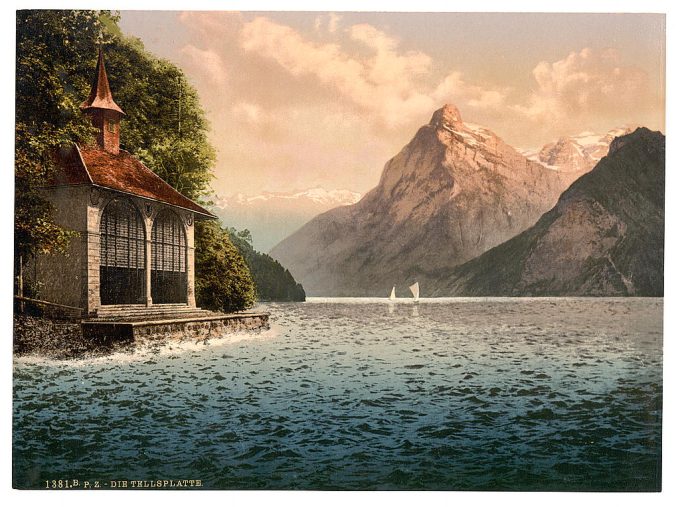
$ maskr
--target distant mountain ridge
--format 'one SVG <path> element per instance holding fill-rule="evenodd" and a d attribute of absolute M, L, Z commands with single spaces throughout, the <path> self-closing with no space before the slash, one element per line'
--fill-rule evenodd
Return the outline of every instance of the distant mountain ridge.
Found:
<path fill-rule="evenodd" d="M 362 195 L 357 192 L 343 189 L 328 190 L 318 187 L 294 192 L 264 192 L 254 195 L 245 195 L 240 193 L 227 197 L 215 196 L 212 209 L 226 224 L 237 229 L 247 229 L 251 232 L 254 247 L 260 251 L 267 252 L 276 244 L 299 228 L 314 217 L 332 208 L 356 203 Z"/>
<path fill-rule="evenodd" d="M 637 126 L 628 125 L 613 129 L 604 134 L 598 134 L 591 132 L 583 132 L 577 135 L 561 137 L 557 141 L 544 145 L 540 150 L 524 152 L 525 157 L 540 163 L 549 168 L 563 172 L 574 172 L 582 174 L 591 170 L 608 151 L 610 144 L 614 138 L 625 135 L 634 131 Z"/>
<path fill-rule="evenodd" d="M 384 295 L 394 285 L 406 285 L 420 279 L 425 296 L 434 281 L 428 273 L 450 270 L 508 239 L 529 227 L 556 202 L 560 194 L 581 173 L 552 170 L 523 156 L 487 128 L 463 121 L 456 106 L 447 105 L 434 113 L 430 122 L 419 129 L 413 139 L 385 165 L 379 184 L 357 203 L 328 211 L 318 216 L 273 248 L 270 255 L 289 268 L 294 277 L 303 284 L 308 295 Z"/>
<path fill-rule="evenodd" d="M 247 195 L 239 193 L 227 198 L 223 197 L 216 197 L 215 201 L 215 207 L 219 209 L 225 209 L 238 205 L 246 205 L 253 204 L 257 202 L 263 202 L 280 200 L 285 201 L 307 201 L 325 205 L 333 205 L 331 206 L 354 204 L 360 199 L 361 194 L 350 190 L 340 189 L 327 190 L 319 187 L 287 193 L 283 192 L 264 192 L 254 195 Z"/>
<path fill-rule="evenodd" d="M 639 127 L 635 132 L 613 140 L 608 153 L 592 170 L 577 180 L 563 193 L 555 207 L 543 215 L 535 225 L 517 236 L 448 273 L 442 271 L 429 275 L 439 280 L 431 295 L 502 296 L 565 296 L 663 296 L 665 137 L 660 133 Z"/>

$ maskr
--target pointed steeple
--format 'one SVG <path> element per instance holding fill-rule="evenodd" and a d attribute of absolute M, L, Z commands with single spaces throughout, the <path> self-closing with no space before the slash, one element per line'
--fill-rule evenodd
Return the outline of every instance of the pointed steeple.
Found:
<path fill-rule="evenodd" d="M 97 136 L 97 145 L 102 149 L 115 155 L 119 154 L 120 136 L 120 120 L 125 114 L 121 108 L 114 101 L 110 88 L 104 62 L 103 52 L 100 46 L 96 70 L 90 94 L 87 100 L 82 103 L 80 107 L 83 112 L 90 117 L 93 125 L 98 131 Z"/>
<path fill-rule="evenodd" d="M 114 101 L 110 88 L 105 66 L 102 48 L 100 46 L 98 60 L 90 94 L 87 100 L 82 103 L 80 107 L 83 111 L 90 109 L 106 109 L 118 112 L 123 115 L 125 114 L 121 108 Z"/>

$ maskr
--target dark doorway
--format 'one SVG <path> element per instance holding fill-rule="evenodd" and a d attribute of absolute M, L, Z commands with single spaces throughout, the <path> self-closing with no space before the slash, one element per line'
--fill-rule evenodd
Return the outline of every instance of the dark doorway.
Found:
<path fill-rule="evenodd" d="M 145 302 L 145 235 L 143 222 L 139 213 L 132 204 L 124 200 L 114 200 L 104 210 L 100 225 L 100 296 L 102 305 L 127 304 L 139 304 Z"/>
<path fill-rule="evenodd" d="M 151 292 L 153 304 L 176 303 L 187 303 L 187 250 L 186 237 L 183 224 L 179 217 L 171 211 L 165 211 L 156 217 L 152 230 Z"/>

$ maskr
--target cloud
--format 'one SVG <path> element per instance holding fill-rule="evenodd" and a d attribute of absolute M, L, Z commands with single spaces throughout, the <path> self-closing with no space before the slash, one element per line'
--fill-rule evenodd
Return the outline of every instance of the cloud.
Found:
<path fill-rule="evenodd" d="M 320 15 L 316 17 L 314 23 L 315 31 L 320 34 L 324 29 L 329 33 L 334 33 L 336 32 L 340 22 L 342 20 L 342 16 L 335 13 L 329 13 L 325 15 Z"/>
<path fill-rule="evenodd" d="M 500 113 L 506 108 L 507 97 L 509 90 L 508 88 L 491 87 L 485 87 L 469 83 L 464 80 L 460 72 L 455 71 L 447 75 L 441 83 L 436 88 L 433 95 L 439 102 L 451 102 L 461 106 L 466 105 L 472 108 L 478 109 L 495 110 Z"/>
<path fill-rule="evenodd" d="M 251 103 L 247 102 L 239 102 L 232 107 L 232 111 L 235 116 L 249 123 L 254 124 L 258 123 L 262 118 L 262 108 L 256 104 Z"/>
<path fill-rule="evenodd" d="M 506 97 L 503 89 L 490 89 L 466 83 L 460 73 L 452 73 L 438 86 L 429 85 L 428 81 L 437 81 L 432 74 L 432 61 L 430 56 L 419 51 L 402 51 L 398 40 L 370 24 L 357 24 L 347 28 L 346 33 L 351 41 L 360 45 L 365 51 L 348 52 L 340 44 L 318 42 L 307 39 L 290 27 L 272 21 L 264 17 L 258 17 L 243 25 L 240 41 L 243 48 L 249 53 L 273 60 L 290 74 L 301 79 L 312 77 L 347 100 L 370 120 L 380 126 L 397 127 L 411 123 L 414 118 L 426 117 L 446 100 L 456 98 L 462 100 L 471 108 L 488 108 L 502 103 Z M 315 22 L 317 29 L 322 24 L 318 17 Z"/>
<path fill-rule="evenodd" d="M 227 71 L 221 56 L 211 49 L 203 50 L 189 44 L 180 49 L 182 54 L 190 58 L 193 65 L 201 70 L 216 84 L 224 84 L 227 80 Z"/>
<path fill-rule="evenodd" d="M 368 79 L 377 85 L 402 85 L 401 92 L 408 92 L 413 86 L 414 78 L 427 74 L 431 66 L 431 58 L 422 52 L 412 51 L 401 53 L 397 51 L 400 42 L 369 24 L 352 25 L 348 30 L 351 39 L 362 43 L 368 48 L 376 52 L 364 64 L 368 71 Z"/>
<path fill-rule="evenodd" d="M 243 14 L 235 11 L 211 11 L 207 12 L 195 11 L 184 11 L 179 14 L 178 18 L 180 22 L 198 32 L 204 37 L 209 38 L 219 34 L 221 40 L 225 39 L 239 31 L 243 23 Z"/>
<path fill-rule="evenodd" d="M 365 191 L 377 183 L 384 161 L 395 154 L 431 116 L 433 111 L 448 102 L 459 106 L 464 120 L 488 126 L 513 146 L 536 147 L 564 135 L 585 130 L 604 131 L 622 123 L 649 123 L 643 113 L 656 122 L 663 109 L 663 89 L 650 107 L 645 102 L 646 76 L 631 66 L 615 51 L 580 50 L 541 62 L 523 62 L 522 55 L 517 55 L 518 67 L 511 72 L 490 68 L 481 52 L 476 62 L 465 64 L 465 59 L 434 57 L 437 45 L 420 40 L 433 50 L 414 45 L 417 39 L 400 40 L 396 32 L 368 22 L 349 22 L 355 15 L 305 14 L 295 26 L 282 21 L 290 16 L 212 12 L 183 13 L 179 17 L 186 31 L 178 61 L 195 83 L 212 124 L 211 138 L 219 151 L 216 186 L 228 194 L 235 185 L 244 193 L 317 185 L 331 188 L 347 186 Z"/>
<path fill-rule="evenodd" d="M 399 56 L 395 59 L 389 48 L 377 49 L 377 45 L 384 43 L 378 34 L 369 35 L 359 30 L 358 39 L 377 50 L 372 60 L 362 60 L 343 51 L 339 45 L 331 43 L 319 43 L 307 40 L 290 27 L 273 22 L 263 17 L 258 17 L 243 26 L 241 37 L 242 47 L 247 51 L 273 60 L 294 76 L 301 77 L 313 76 L 323 84 L 333 89 L 367 112 L 379 115 L 390 124 L 394 124 L 399 118 L 389 112 L 389 108 L 409 105 L 418 93 L 411 90 L 412 76 L 404 74 L 405 63 L 398 60 Z M 379 78 L 378 65 L 390 74 L 390 79 Z"/>
<path fill-rule="evenodd" d="M 647 77 L 645 73 L 637 68 L 623 66 L 618 51 L 611 49 L 596 51 L 589 48 L 585 48 L 580 51 L 571 53 L 565 58 L 552 63 L 541 61 L 533 70 L 536 87 L 526 105 L 518 105 L 513 108 L 530 119 L 537 121 L 554 121 L 586 114 L 614 114 L 632 107 L 637 109 L 649 97 Z"/>

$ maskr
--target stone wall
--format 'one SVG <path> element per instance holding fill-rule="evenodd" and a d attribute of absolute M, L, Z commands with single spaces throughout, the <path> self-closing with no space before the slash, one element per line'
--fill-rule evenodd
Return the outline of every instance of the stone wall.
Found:
<path fill-rule="evenodd" d="M 54 221 L 64 228 L 78 232 L 78 236 L 72 239 L 65 254 L 39 255 L 26 266 L 26 278 L 40 290 L 30 296 L 59 304 L 83 308 L 87 314 L 93 315 L 101 305 L 100 292 L 100 224 L 103 211 L 113 199 L 127 199 L 139 212 L 146 228 L 146 255 L 150 267 L 151 245 L 151 232 L 154 220 L 160 211 L 170 208 L 179 218 L 186 234 L 187 254 L 187 305 L 192 308 L 196 307 L 194 287 L 195 280 L 194 261 L 194 213 L 165 204 L 96 187 L 84 186 L 66 186 L 51 188 L 45 191 L 45 196 L 54 205 Z M 147 304 L 151 305 L 150 270 L 148 266 L 147 283 Z"/>
<path fill-rule="evenodd" d="M 54 206 L 54 221 L 65 228 L 76 232 L 78 236 L 71 239 L 68 247 L 65 253 L 45 254 L 37 254 L 35 258 L 28 261 L 25 270 L 25 280 L 35 288 L 35 292 L 30 296 L 62 305 L 84 308 L 85 289 L 87 282 L 87 237 L 86 218 L 84 202 L 89 194 L 89 190 L 84 187 L 57 187 L 44 194 Z"/>
<path fill-rule="evenodd" d="M 216 338 L 228 334 L 269 329 L 268 314 L 253 314 L 251 315 L 235 315 L 217 319 L 187 322 L 180 322 L 160 324 L 151 322 L 146 325 L 136 325 L 134 329 L 134 341 L 140 340 L 179 339 L 199 339 Z"/>
<path fill-rule="evenodd" d="M 60 359 L 98 355 L 105 355 L 119 349 L 130 350 L 128 346 L 149 341 L 192 340 L 202 340 L 224 336 L 232 333 L 253 332 L 269 329 L 269 314 L 235 314 L 199 321 L 188 320 L 172 322 L 155 322 L 143 323 L 135 326 L 130 323 L 69 323 L 21 315 L 14 315 L 14 355 L 33 354 Z"/>
<path fill-rule="evenodd" d="M 257 331 L 269 329 L 269 315 L 265 313 L 250 313 L 248 314 L 234 314 L 188 319 L 175 319 L 159 321 L 135 322 L 102 322 L 86 321 L 82 323 L 82 335 L 96 345 L 119 343 L 129 343 L 141 341 L 158 340 L 202 339 L 221 337 L 227 334 L 251 331 Z"/>

